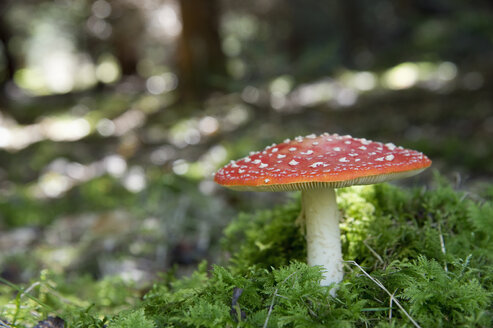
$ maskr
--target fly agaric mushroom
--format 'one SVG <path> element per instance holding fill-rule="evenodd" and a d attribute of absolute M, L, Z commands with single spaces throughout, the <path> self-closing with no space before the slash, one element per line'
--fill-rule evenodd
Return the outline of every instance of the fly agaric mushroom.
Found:
<path fill-rule="evenodd" d="M 325 133 L 319 136 L 313 134 L 305 137 L 299 137 L 266 147 L 263 151 L 251 153 L 250 156 L 231 162 L 216 173 L 214 178 L 217 183 L 234 190 L 255 191 L 289 191 L 302 190 L 302 208 L 305 219 L 307 247 L 307 261 L 310 266 L 318 265 L 323 267 L 324 273 L 321 285 L 325 286 L 342 281 L 343 276 L 339 221 L 340 216 L 337 206 L 334 188 L 371 184 L 412 176 L 418 174 L 431 165 L 431 161 L 422 153 L 396 146 L 390 143 L 385 144 L 364 139 Z"/>

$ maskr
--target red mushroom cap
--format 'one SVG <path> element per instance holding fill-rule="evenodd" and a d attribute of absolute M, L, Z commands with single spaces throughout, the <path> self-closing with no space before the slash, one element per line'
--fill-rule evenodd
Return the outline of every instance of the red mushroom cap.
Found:
<path fill-rule="evenodd" d="M 287 191 L 326 187 L 336 188 L 354 185 L 372 184 L 415 175 L 419 173 L 431 165 L 431 161 L 422 153 L 396 146 L 390 143 L 385 144 L 364 139 L 325 133 L 319 136 L 311 135 L 304 137 L 298 137 L 293 140 L 286 140 L 282 143 L 266 147 L 263 151 L 252 153 L 246 157 L 229 163 L 215 174 L 215 181 L 220 184 L 233 189 L 259 191 Z"/>

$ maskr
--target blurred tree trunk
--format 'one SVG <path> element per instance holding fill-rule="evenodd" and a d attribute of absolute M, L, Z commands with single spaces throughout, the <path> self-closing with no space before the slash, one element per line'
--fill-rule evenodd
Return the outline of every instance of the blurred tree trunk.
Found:
<path fill-rule="evenodd" d="M 364 7 L 358 4 L 356 0 L 338 0 L 339 10 L 339 23 L 341 39 L 341 56 L 343 64 L 351 68 L 355 68 L 355 57 L 360 51 L 366 47 L 366 43 L 365 39 L 366 33 L 366 27 L 363 22 L 362 15 L 365 14 L 361 11 Z"/>
<path fill-rule="evenodd" d="M 141 45 L 140 40 L 145 32 L 145 21 L 139 8 L 133 5 L 122 2 L 114 1 L 112 4 L 113 11 L 109 20 L 112 26 L 112 30 L 113 32 L 110 39 L 114 54 L 117 58 L 121 67 L 122 75 L 126 76 L 135 75 L 137 72 L 137 67 L 140 56 L 139 48 Z"/>
<path fill-rule="evenodd" d="M 9 48 L 9 43 L 13 35 L 11 30 L 7 23 L 6 18 L 6 13 L 9 6 L 13 1 L 4 1 L 0 0 L 0 47 L 3 47 L 3 55 L 4 65 L 3 72 L 0 70 L 0 93 L 0 106 L 2 111 L 12 114 L 11 106 L 4 106 L 8 101 L 7 89 L 9 82 L 13 81 L 16 70 L 18 66 L 18 62 L 16 57 Z"/>
<path fill-rule="evenodd" d="M 4 83 L 9 81 L 13 79 L 16 68 L 14 56 L 10 52 L 8 47 L 8 43 L 11 37 L 11 34 L 3 19 L 0 17 L 0 42 L 2 43 L 4 60 L 5 60 L 5 75 L 0 83 Z"/>
<path fill-rule="evenodd" d="M 207 93 L 214 89 L 219 85 L 218 80 L 226 76 L 225 63 L 225 58 L 221 46 L 221 42 L 218 29 L 219 21 L 218 5 L 216 0 L 179 0 L 182 22 L 182 30 L 177 52 L 177 62 L 179 73 L 179 87 L 182 100 L 197 100 L 204 97 Z"/>
<path fill-rule="evenodd" d="M 5 63 L 5 74 L 0 82 L 0 86 L 3 87 L 5 84 L 13 79 L 16 68 L 15 56 L 11 53 L 9 49 L 8 44 L 12 36 L 12 33 L 6 22 L 5 16 L 6 14 L 7 8 L 11 1 L 0 1 L 0 41 L 3 47 L 3 52 Z"/>

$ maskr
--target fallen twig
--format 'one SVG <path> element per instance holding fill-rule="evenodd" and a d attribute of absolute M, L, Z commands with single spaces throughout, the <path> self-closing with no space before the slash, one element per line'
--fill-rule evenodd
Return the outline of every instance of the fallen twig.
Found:
<path fill-rule="evenodd" d="M 402 306 L 393 295 L 386 288 L 379 280 L 373 277 L 364 270 L 359 264 L 354 261 L 344 261 L 344 262 L 352 264 L 359 268 L 364 274 L 366 276 L 376 284 L 389 295 L 391 299 L 399 308 L 413 324 L 413 325 L 418 328 L 422 328 L 421 327 L 409 314 Z"/>
<path fill-rule="evenodd" d="M 266 328 L 268 324 L 268 322 L 274 306 L 275 297 L 277 296 L 281 297 L 282 296 L 277 294 L 278 290 L 278 288 L 275 289 L 273 297 L 269 308 L 269 310 L 266 319 L 264 323 L 263 328 Z M 287 281 L 290 277 L 297 273 L 297 271 L 296 271 L 292 273 L 281 282 L 281 285 Z"/>

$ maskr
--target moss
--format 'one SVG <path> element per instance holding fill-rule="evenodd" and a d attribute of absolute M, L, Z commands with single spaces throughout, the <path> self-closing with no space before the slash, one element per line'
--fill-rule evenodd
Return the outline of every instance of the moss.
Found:
<path fill-rule="evenodd" d="M 246 272 L 250 266 L 254 265 L 260 268 L 278 267 L 289 264 L 291 260 L 302 260 L 306 258 L 305 241 L 300 227 L 293 223 L 300 211 L 300 202 L 299 199 L 282 207 L 275 208 L 271 210 L 260 211 L 255 213 L 242 213 L 225 228 L 222 244 L 225 250 L 231 254 L 230 268 L 236 272 Z"/>
<path fill-rule="evenodd" d="M 124 311 L 117 316 L 108 324 L 107 328 L 154 328 L 156 327 L 153 321 L 147 318 L 146 317 L 143 309 L 135 309 L 137 310 Z"/>
<path fill-rule="evenodd" d="M 251 327 L 325 327 L 413 327 L 410 317 L 423 327 L 489 326 L 492 322 L 491 305 L 493 251 L 491 247 L 493 209 L 491 203 L 479 204 L 454 191 L 445 181 L 441 181 L 435 190 L 416 189 L 408 191 L 387 184 L 338 190 L 339 204 L 343 213 L 342 236 L 345 260 L 361 264 L 356 266 L 348 262 L 345 278 L 338 291 L 336 299 L 329 296 L 327 288 L 319 287 L 320 271 L 302 264 L 305 254 L 304 241 L 299 229 L 294 223 L 300 210 L 299 201 L 268 211 L 241 215 L 225 229 L 224 244 L 231 255 L 228 265 L 213 267 L 208 276 L 204 266 L 191 278 L 156 285 L 145 301 L 146 313 L 162 326 L 199 327 L 230 326 Z M 393 302 L 382 286 L 395 296 Z M 235 293 L 239 288 L 242 294 L 235 300 Z M 361 272 L 363 268 L 375 281 Z M 395 305 L 398 301 L 406 313 Z"/>
<path fill-rule="evenodd" d="M 132 305 L 109 320 L 109 327 L 295 327 L 414 327 L 413 320 L 422 327 L 487 327 L 493 324 L 492 304 L 493 281 L 493 204 L 489 201 L 477 202 L 454 190 L 445 182 L 441 181 L 433 191 L 420 188 L 405 190 L 387 184 L 338 190 L 339 205 L 343 214 L 341 229 L 346 273 L 334 299 L 326 288 L 318 286 L 321 275 L 318 267 L 308 267 L 303 261 L 305 256 L 304 239 L 300 229 L 295 224 L 300 208 L 299 200 L 271 210 L 241 215 L 226 228 L 223 243 L 230 256 L 226 263 L 210 267 L 205 262 L 189 277 L 179 279 L 171 275 L 161 278 L 145 296 L 141 303 Z M 94 314 L 64 317 L 72 328 L 107 313 L 99 305 Z M 4 311 L 0 316 L 11 319 L 13 315 Z M 53 312 L 44 311 L 45 316 Z M 103 289 L 112 287 L 101 285 Z"/>

